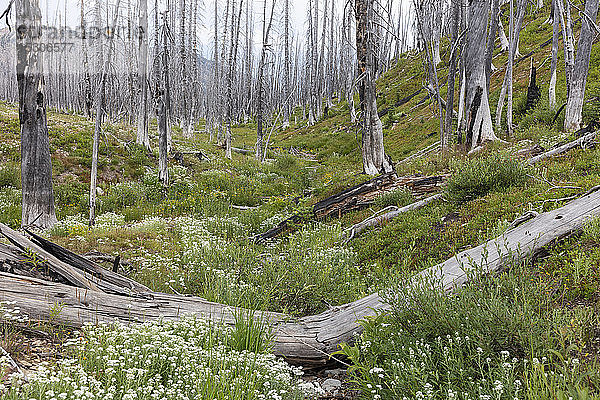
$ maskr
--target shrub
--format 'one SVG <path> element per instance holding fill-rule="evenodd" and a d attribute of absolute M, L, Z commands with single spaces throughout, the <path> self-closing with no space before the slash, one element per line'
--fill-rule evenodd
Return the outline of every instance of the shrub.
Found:
<path fill-rule="evenodd" d="M 0 188 L 0 221 L 8 225 L 13 228 L 17 228 L 20 227 L 21 219 L 21 203 L 22 195 L 21 190 L 13 187 Z"/>
<path fill-rule="evenodd" d="M 527 181 L 527 170 L 525 166 L 515 159 L 507 158 L 499 154 L 475 159 L 454 166 L 454 172 L 452 176 L 449 180 L 445 189 L 445 196 L 449 201 L 460 204 L 479 197 L 483 196 L 492 191 L 498 191 L 513 186 L 521 186 Z"/>
<path fill-rule="evenodd" d="M 381 196 L 375 199 L 374 204 L 375 205 L 382 208 L 389 206 L 394 206 L 401 207 L 409 204 L 413 202 L 414 198 L 411 192 L 405 188 L 401 188 L 390 192 L 385 193 Z"/>
<path fill-rule="evenodd" d="M 287 173 L 294 171 L 298 167 L 298 163 L 297 158 L 291 155 L 286 154 L 277 158 L 272 168 L 276 171 Z"/>

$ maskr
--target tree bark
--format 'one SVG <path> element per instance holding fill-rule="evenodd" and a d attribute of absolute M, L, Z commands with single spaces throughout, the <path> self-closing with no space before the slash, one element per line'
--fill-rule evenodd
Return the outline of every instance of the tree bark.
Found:
<path fill-rule="evenodd" d="M 488 32 L 488 38 L 486 48 L 485 67 L 486 81 L 486 85 L 489 89 L 490 84 L 490 80 L 492 69 L 492 63 L 493 55 L 495 47 L 495 40 L 497 35 L 499 24 L 499 0 L 492 0 L 492 7 L 490 17 L 490 28 Z"/>
<path fill-rule="evenodd" d="M 42 54 L 36 50 L 41 42 L 42 29 L 41 22 L 41 13 L 38 0 L 15 0 L 17 33 L 16 38 L 16 47 L 17 61 L 16 68 L 19 99 L 19 112 L 21 143 L 22 217 L 22 226 L 35 226 L 41 228 L 49 228 L 57 222 L 55 214 L 54 198 L 52 182 L 52 171 L 46 111 L 45 84 L 42 66 Z"/>
<path fill-rule="evenodd" d="M 451 28 L 451 37 L 450 41 L 451 47 L 449 70 L 448 76 L 447 93 L 444 130 L 441 139 L 441 147 L 443 151 L 449 147 L 451 141 L 452 123 L 454 98 L 455 82 L 455 78 L 457 67 L 457 54 L 459 50 L 458 45 L 459 37 L 458 39 L 460 19 L 460 5 L 459 0 L 451 0 L 451 5 L 452 9 L 451 14 L 451 19 L 452 23 Z"/>
<path fill-rule="evenodd" d="M 559 44 L 560 36 L 560 17 L 558 13 L 558 8 L 556 5 L 556 0 L 552 0 L 552 17 L 551 15 L 553 26 L 552 51 L 552 55 L 550 72 L 551 76 L 549 85 L 549 89 L 548 93 L 549 97 L 549 104 L 551 109 L 556 109 L 556 89 L 557 75 L 558 53 Z"/>
<path fill-rule="evenodd" d="M 473 149 L 486 141 L 498 140 L 494 133 L 492 123 L 484 68 L 485 62 L 485 54 L 486 30 L 490 5 L 490 0 L 472 0 L 469 7 L 469 25 L 466 42 L 464 59 L 465 67 L 465 95 L 466 101 L 467 121 L 466 144 Z"/>
<path fill-rule="evenodd" d="M 107 55 L 103 63 L 99 85 L 97 90 L 96 105 L 96 114 L 95 127 L 93 137 L 92 160 L 90 180 L 89 227 L 95 226 L 96 208 L 97 186 L 98 155 L 99 145 L 99 136 L 102 129 L 102 125 L 104 117 L 106 81 L 108 77 L 114 45 L 114 34 L 109 37 L 109 45 Z M 120 0 L 117 0 L 111 27 L 114 29 L 118 20 L 119 12 Z"/>
<path fill-rule="evenodd" d="M 359 73 L 361 77 L 359 83 L 359 95 L 362 114 L 362 149 L 363 171 L 369 175 L 391 172 L 393 168 L 384 151 L 383 136 L 383 128 L 377 112 L 375 77 L 377 69 L 375 53 L 375 39 L 373 24 L 373 8 L 374 0 L 355 0 L 356 27 L 356 42 Z"/>
<path fill-rule="evenodd" d="M 148 41 L 148 23 L 147 0 L 139 0 L 138 42 L 138 53 L 139 57 L 138 72 L 139 97 L 138 106 L 137 131 L 136 142 L 142 145 L 149 150 L 150 146 L 148 127 L 148 86 L 147 79 Z"/>
<path fill-rule="evenodd" d="M 565 116 L 564 129 L 567 131 L 575 131 L 580 128 L 582 121 L 582 111 L 585 93 L 585 89 L 589 67 L 592 46 L 596 33 L 592 23 L 595 23 L 598 12 L 599 0 L 586 0 L 584 11 L 585 15 L 582 19 L 582 25 L 578 45 L 577 52 L 574 63 L 571 86 L 569 93 L 565 110 Z"/>

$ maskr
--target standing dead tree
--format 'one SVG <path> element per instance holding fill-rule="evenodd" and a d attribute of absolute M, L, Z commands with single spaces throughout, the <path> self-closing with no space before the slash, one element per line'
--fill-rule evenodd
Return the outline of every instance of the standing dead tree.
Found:
<path fill-rule="evenodd" d="M 363 172 L 369 175 L 392 172 L 393 168 L 390 160 L 386 155 L 384 149 L 382 124 L 378 115 L 375 84 L 377 67 L 376 50 L 376 39 L 374 25 L 374 0 L 355 0 L 356 36 L 356 44 L 358 64 L 359 79 L 358 83 L 362 122 L 361 126 L 362 132 L 361 150 L 363 165 Z"/>
<path fill-rule="evenodd" d="M 46 110 L 45 85 L 42 66 L 42 54 L 38 50 L 42 35 L 41 14 L 38 0 L 15 0 L 16 20 L 16 50 L 17 60 L 16 69 L 19 99 L 19 112 L 21 143 L 22 216 L 22 226 L 51 227 L 57 220 L 55 215 L 54 196 L 52 184 L 52 172 Z"/>
<path fill-rule="evenodd" d="M 96 96 L 95 104 L 96 108 L 95 122 L 95 126 L 93 138 L 92 159 L 90 182 L 89 217 L 89 227 L 94 226 L 95 222 L 97 187 L 98 156 L 99 146 L 99 141 L 104 115 L 104 111 L 106 96 L 106 84 L 111 66 L 111 62 L 114 45 L 114 34 L 109 36 L 109 44 L 106 57 L 103 61 L 99 85 Z M 119 12 L 120 0 L 116 1 L 112 23 L 110 26 L 114 32 L 118 20 Z M 97 45 L 101 46 L 101 42 Z"/>
<path fill-rule="evenodd" d="M 503 109 L 506 96 L 509 95 L 507 110 L 507 122 L 509 126 L 509 134 L 512 133 L 512 91 L 513 69 L 514 61 L 517 57 L 518 51 L 519 36 L 526 11 L 527 4 L 526 0 L 518 0 L 516 21 L 514 18 L 514 13 L 511 11 L 510 19 L 509 26 L 509 59 L 507 62 L 507 66 L 496 109 L 496 126 L 500 127 L 501 125 Z M 511 9 L 513 7 L 511 2 Z"/>
<path fill-rule="evenodd" d="M 146 149 L 150 149 L 150 143 L 148 129 L 148 79 L 147 75 L 148 45 L 148 23 L 147 0 L 139 0 L 139 4 L 138 39 L 138 85 L 139 94 L 138 107 L 137 130 L 136 143 L 143 145 Z"/>
<path fill-rule="evenodd" d="M 490 0 L 472 0 L 468 8 L 468 25 L 463 59 L 465 74 L 465 97 L 467 130 L 466 131 L 466 145 L 473 149 L 487 141 L 499 140 L 494 133 L 492 123 L 488 97 L 489 89 L 486 84 L 485 65 L 486 36 L 488 16 L 490 9 Z"/>
<path fill-rule="evenodd" d="M 581 127 L 582 119 L 582 111 L 585 93 L 585 89 L 589 67 L 592 45 L 599 32 L 596 22 L 599 4 L 599 0 L 586 0 L 584 9 L 582 12 L 582 25 L 578 43 L 577 51 L 571 73 L 572 80 L 568 93 L 567 104 L 565 110 L 565 116 L 564 129 L 568 131 L 576 131 Z M 571 6 L 568 4 L 567 9 Z"/>
<path fill-rule="evenodd" d="M 229 52 L 227 83 L 227 94 L 226 115 L 226 136 L 225 140 L 226 150 L 226 157 L 230 159 L 232 158 L 231 147 L 232 134 L 231 130 L 232 124 L 233 93 L 234 78 L 237 66 L 237 60 L 239 32 L 241 18 L 241 14 L 243 9 L 243 0 L 241 0 L 239 6 L 237 18 L 233 19 L 231 25 L 231 40 Z M 233 4 L 232 18 L 236 17 L 235 12 L 235 1 Z"/>
<path fill-rule="evenodd" d="M 0 289 L 8 301 L 19 301 L 20 308 L 32 318 L 46 319 L 54 303 L 68 304 L 53 322 L 79 327 L 85 323 L 112 322 L 116 319 L 124 322 L 135 323 L 161 318 L 175 319 L 184 314 L 200 315 L 230 326 L 236 322 L 235 316 L 245 311 L 221 304 L 212 303 L 200 298 L 151 292 L 147 288 L 111 273 L 89 262 L 82 262 L 76 255 L 46 244 L 40 253 L 40 257 L 65 264 L 96 287 L 85 291 L 84 297 L 80 287 L 67 285 L 43 279 L 0 273 Z M 451 258 L 418 274 L 400 286 L 389 288 L 388 295 L 404 296 L 425 277 L 436 283 L 435 288 L 445 293 L 456 290 L 475 276 L 482 273 L 493 273 L 507 267 L 516 260 L 529 260 L 552 243 L 580 230 L 592 218 L 600 215 L 600 191 L 596 189 L 558 209 L 534 216 L 493 239 L 473 248 L 460 252 Z M 390 309 L 383 292 L 373 294 L 350 303 L 333 307 L 320 314 L 303 317 L 293 321 L 279 313 L 257 312 L 256 317 L 273 328 L 273 352 L 289 361 L 309 366 L 322 365 L 330 361 L 330 354 L 338 349 L 340 344 L 351 340 L 362 331 L 361 321 Z M 0 231 L 17 242 L 28 243 L 8 229 L 0 223 Z M 13 258 L 21 254 L 10 248 L 0 248 L 0 253 Z M 114 287 L 129 292 L 130 296 L 115 295 Z M 31 250 L 30 245 L 21 245 L 20 251 Z"/>
<path fill-rule="evenodd" d="M 168 186 L 169 182 L 168 163 L 168 153 L 169 109 L 168 88 L 169 82 L 168 78 L 169 70 L 169 43 L 171 36 L 167 19 L 168 10 L 163 12 L 162 17 L 162 24 L 159 40 L 157 33 L 156 43 L 161 42 L 160 49 L 156 49 L 157 53 L 154 61 L 155 77 L 155 83 L 154 96 L 158 121 L 159 141 L 159 167 L 158 174 L 163 186 Z"/>

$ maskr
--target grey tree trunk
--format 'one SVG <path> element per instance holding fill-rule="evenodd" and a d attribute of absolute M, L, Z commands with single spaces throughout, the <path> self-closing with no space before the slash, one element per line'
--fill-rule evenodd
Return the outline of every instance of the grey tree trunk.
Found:
<path fill-rule="evenodd" d="M 90 181 L 89 218 L 89 227 L 95 226 L 96 208 L 97 184 L 98 157 L 99 143 L 99 136 L 102 128 L 102 124 L 104 117 L 106 82 L 110 67 L 114 43 L 114 34 L 109 38 L 109 45 L 106 57 L 103 63 L 99 85 L 96 98 L 96 112 L 95 127 L 93 137 L 92 160 Z M 117 0 L 111 27 L 114 29 L 118 20 L 120 0 Z"/>
<path fill-rule="evenodd" d="M 586 0 L 580 36 L 579 38 L 577 52 L 574 63 L 571 86 L 565 110 L 565 116 L 564 129 L 568 131 L 575 131 L 580 128 L 582 121 L 582 109 L 583 105 L 591 52 L 593 42 L 595 38 L 595 31 L 592 25 L 596 20 L 598 12 L 599 0 Z"/>
<path fill-rule="evenodd" d="M 290 90 L 290 66 L 291 62 L 290 58 L 289 27 L 290 23 L 289 18 L 289 0 L 284 0 L 284 70 L 284 96 L 287 100 L 283 106 L 284 110 L 283 127 L 285 128 L 289 127 L 290 123 L 290 117 L 291 113 L 290 100 L 288 99 Z"/>
<path fill-rule="evenodd" d="M 498 140 L 493 131 L 484 67 L 485 59 L 486 30 L 490 5 L 490 0 L 472 0 L 468 9 L 469 20 L 469 27 L 467 33 L 464 58 L 465 68 L 465 99 L 467 118 L 466 144 L 473 149 L 486 141 Z"/>
<path fill-rule="evenodd" d="M 549 86 L 549 105 L 553 110 L 556 106 L 556 89 L 557 75 L 558 53 L 559 44 L 560 36 L 560 21 L 559 10 L 556 4 L 556 0 L 552 0 L 552 15 L 551 15 L 553 26 L 552 56 L 551 63 L 551 76 Z"/>
<path fill-rule="evenodd" d="M 377 69 L 375 53 L 375 39 L 373 24 L 373 8 L 374 0 L 355 0 L 356 36 L 356 43 L 358 63 L 358 69 L 360 74 L 359 87 L 359 95 L 362 114 L 362 156 L 364 172 L 369 175 L 375 175 L 382 173 L 391 172 L 393 168 L 384 151 L 383 136 L 383 128 L 378 115 L 376 96 L 375 77 Z"/>
<path fill-rule="evenodd" d="M 263 124 L 263 106 L 264 100 L 263 96 L 264 92 L 264 79 L 267 53 L 269 45 L 269 34 L 271 29 L 275 5 L 275 0 L 272 0 L 272 5 L 269 19 L 267 22 L 266 1 L 264 2 L 263 13 L 262 49 L 259 65 L 257 83 L 258 87 L 257 94 L 257 139 L 255 151 L 256 160 L 263 161 L 263 143 L 264 139 Z"/>
<path fill-rule="evenodd" d="M 90 119 L 92 115 L 92 107 L 93 105 L 91 83 L 87 42 L 87 38 L 86 27 L 85 19 L 84 0 L 81 0 L 80 17 L 80 22 L 82 29 L 81 42 L 82 46 L 83 58 L 84 75 L 83 90 L 83 99 L 85 114 Z"/>
<path fill-rule="evenodd" d="M 451 49 L 448 79 L 444 130 L 441 139 L 441 146 L 443 152 L 449 147 L 451 141 L 452 123 L 452 113 L 454 101 L 455 78 L 457 66 L 458 39 L 460 19 L 460 5 L 459 0 L 452 0 L 451 5 L 452 9 L 451 14 L 451 41 L 450 39 Z"/>
<path fill-rule="evenodd" d="M 509 26 L 509 34 L 513 31 L 513 37 L 509 44 L 509 55 L 512 54 L 509 58 L 513 60 L 518 57 L 518 40 L 526 10 L 527 2 L 524 0 L 519 0 L 519 3 L 517 7 L 517 14 L 516 27 Z M 504 77 L 503 84 L 500 91 L 496 112 L 496 126 L 501 127 L 501 122 L 504 104 L 508 88 L 509 78 L 512 79 L 512 68 L 509 75 L 508 66 Z"/>
<path fill-rule="evenodd" d="M 38 0 L 15 0 L 17 33 L 16 38 L 16 49 L 17 61 L 16 68 L 19 98 L 19 111 L 21 142 L 22 213 L 22 226 L 34 226 L 42 228 L 50 228 L 56 221 L 52 180 L 52 171 L 46 111 L 45 86 L 42 67 L 42 54 L 34 49 L 39 46 L 42 34 L 41 23 L 41 13 Z"/>
<path fill-rule="evenodd" d="M 166 14 L 163 14 L 163 24 L 161 37 L 162 41 L 162 48 L 160 58 L 160 68 L 158 72 L 157 81 L 157 110 L 159 137 L 159 179 L 165 187 L 169 185 L 168 160 L 169 120 L 168 78 L 169 70 L 168 31 Z"/>
<path fill-rule="evenodd" d="M 513 112 L 513 67 L 515 54 L 513 46 L 509 46 L 509 51 L 507 65 L 507 70 L 506 74 L 507 78 L 507 128 L 509 136 L 512 136 L 513 132 L 512 122 Z M 509 42 L 512 43 L 515 39 L 515 35 L 519 33 L 515 31 L 514 16 L 514 4 L 513 0 L 510 0 L 509 23 Z"/>
<path fill-rule="evenodd" d="M 137 131 L 136 142 L 142 145 L 147 149 L 150 149 L 150 143 L 148 129 L 148 86 L 147 79 L 148 41 L 148 23 L 147 0 L 139 0 L 139 12 L 138 41 L 138 52 L 139 56 L 138 73 L 139 97 L 138 106 Z"/>
<path fill-rule="evenodd" d="M 492 0 L 492 8 L 490 16 L 490 28 L 488 34 L 488 39 L 486 49 L 485 66 L 486 80 L 486 84 L 489 89 L 490 80 L 492 69 L 492 64 L 493 54 L 495 47 L 495 40 L 497 35 L 499 18 L 499 0 Z"/>

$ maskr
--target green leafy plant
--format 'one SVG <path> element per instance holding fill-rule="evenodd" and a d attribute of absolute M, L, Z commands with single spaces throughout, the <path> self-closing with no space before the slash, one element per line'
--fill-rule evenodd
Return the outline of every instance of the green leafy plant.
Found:
<path fill-rule="evenodd" d="M 445 195 L 448 200 L 458 204 L 466 202 L 482 196 L 492 191 L 498 191 L 513 186 L 519 186 L 524 184 L 527 180 L 527 169 L 522 163 L 514 159 L 506 157 L 500 154 L 496 154 L 479 158 L 462 163 L 458 163 L 453 166 L 453 173 L 446 186 L 445 191 Z"/>
<path fill-rule="evenodd" d="M 410 190 L 404 188 L 400 188 L 390 192 L 385 193 L 379 197 L 374 200 L 374 205 L 383 208 L 389 206 L 394 206 L 401 207 L 411 203 L 415 200 Z"/>

